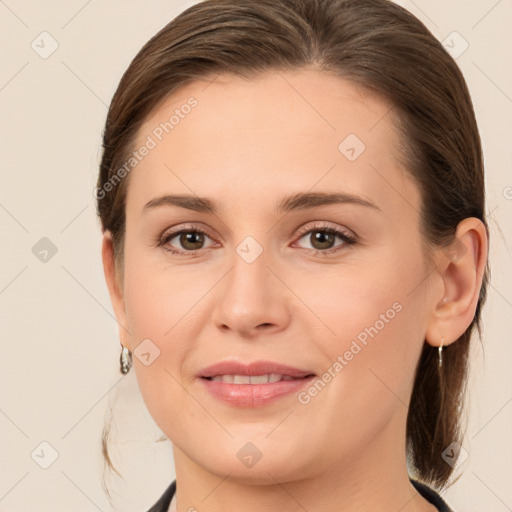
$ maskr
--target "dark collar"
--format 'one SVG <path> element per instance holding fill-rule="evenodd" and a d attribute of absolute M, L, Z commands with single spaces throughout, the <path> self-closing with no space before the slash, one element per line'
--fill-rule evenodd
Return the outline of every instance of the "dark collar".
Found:
<path fill-rule="evenodd" d="M 436 492 L 426 485 L 416 480 L 410 479 L 412 484 L 423 497 L 437 508 L 439 512 L 453 512 L 444 501 Z M 176 480 L 174 480 L 165 491 L 158 501 L 147 511 L 149 512 L 167 512 L 173 496 L 176 491 Z"/>
<path fill-rule="evenodd" d="M 446 503 L 436 492 L 426 485 L 418 481 L 414 480 L 410 478 L 411 483 L 416 489 L 423 497 L 437 508 L 439 512 L 453 512 Z"/>
<path fill-rule="evenodd" d="M 176 490 L 176 481 L 175 479 L 165 491 L 158 501 L 147 511 L 149 512 L 168 512 L 168 508 L 174 494 Z"/>

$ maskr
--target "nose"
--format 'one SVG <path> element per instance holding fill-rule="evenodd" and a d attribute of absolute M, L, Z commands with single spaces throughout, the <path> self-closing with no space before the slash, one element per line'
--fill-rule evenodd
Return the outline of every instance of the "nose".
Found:
<path fill-rule="evenodd" d="M 270 334 L 285 330 L 290 320 L 289 301 L 291 294 L 284 284 L 276 275 L 276 270 L 269 268 L 269 263 L 265 250 L 257 259 L 249 263 L 236 253 L 232 256 L 232 269 L 216 288 L 215 307 L 213 315 L 213 321 L 217 328 L 226 332 L 230 331 L 246 338 L 253 338 L 262 333 Z"/>

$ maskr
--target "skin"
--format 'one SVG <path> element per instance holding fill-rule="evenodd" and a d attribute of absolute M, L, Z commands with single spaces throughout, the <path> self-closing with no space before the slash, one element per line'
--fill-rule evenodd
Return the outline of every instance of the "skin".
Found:
<path fill-rule="evenodd" d="M 409 483 L 405 453 L 405 426 L 415 367 L 424 343 L 449 345 L 465 331 L 474 316 L 487 252 L 486 228 L 474 217 L 460 223 L 456 233 L 462 256 L 450 259 L 445 251 L 435 251 L 433 272 L 423 254 L 419 220 L 420 191 L 398 160 L 398 137 L 389 114 L 390 104 L 337 77 L 310 68 L 298 71 L 262 74 L 251 80 L 219 75 L 213 82 L 193 82 L 171 95 L 141 128 L 135 146 L 140 147 L 155 128 L 194 95 L 199 105 L 131 171 L 127 196 L 124 268 L 118 283 L 109 232 L 104 234 L 102 255 L 107 283 L 120 330 L 121 342 L 132 351 L 148 337 L 161 353 L 148 367 L 134 356 L 134 370 L 149 412 L 174 445 L 178 512 L 194 507 L 201 511 L 354 511 L 411 512 L 436 510 Z M 266 358 L 322 375 L 348 348 L 359 333 L 374 324 L 397 300 L 403 307 L 309 403 L 302 405 L 294 393 L 262 408 L 244 409 L 232 407 L 210 396 L 196 376 L 203 367 L 228 358 L 247 362 Z M 305 191 L 351 193 L 372 202 L 381 210 L 356 204 L 334 204 L 276 214 L 276 206 L 284 196 Z M 141 213 L 147 201 L 167 193 L 207 197 L 218 203 L 217 215 L 166 205 Z M 154 242 L 172 227 L 204 228 L 209 234 L 185 247 L 177 236 L 166 244 L 182 251 L 196 247 L 197 254 L 173 255 Z M 297 234 L 301 226 L 314 230 L 317 220 L 357 237 L 357 243 L 349 246 L 336 236 L 328 246 L 317 243 L 311 233 Z M 352 132 L 367 146 L 355 161 L 349 161 L 337 147 Z M 249 235 L 264 249 L 256 260 L 248 264 L 235 249 Z M 254 467 L 245 467 L 236 454 L 249 441 L 263 454 Z M 325 255 L 311 253 L 334 248 L 339 251 Z"/>

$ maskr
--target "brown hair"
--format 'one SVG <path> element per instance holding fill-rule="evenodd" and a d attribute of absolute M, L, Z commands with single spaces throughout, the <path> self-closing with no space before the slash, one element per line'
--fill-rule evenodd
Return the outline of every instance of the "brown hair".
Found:
<path fill-rule="evenodd" d="M 103 229 L 112 233 L 117 268 L 122 272 L 125 219 L 125 203 L 129 174 L 107 192 L 105 186 L 129 157 L 140 126 L 169 95 L 185 84 L 224 73 L 251 78 L 258 73 L 310 67 L 337 75 L 388 99 L 393 106 L 392 119 L 400 136 L 403 163 L 421 191 L 421 226 L 427 256 L 433 247 L 449 248 L 458 223 L 469 216 L 479 218 L 486 228 L 483 163 L 481 144 L 471 99 L 464 78 L 454 60 L 421 22 L 406 10 L 387 0 L 206 0 L 184 11 L 146 43 L 125 72 L 110 105 L 103 140 L 103 152 L 96 192 L 98 213 Z M 407 420 L 407 461 L 418 479 L 439 489 L 445 487 L 454 468 L 442 459 L 442 453 L 453 441 L 462 444 L 461 414 L 467 377 L 470 339 L 475 325 L 481 338 L 481 310 L 485 301 L 489 270 L 487 262 L 474 319 L 463 335 L 455 342 L 445 347 L 442 369 L 439 373 L 436 348 L 425 343 L 418 363 Z"/>

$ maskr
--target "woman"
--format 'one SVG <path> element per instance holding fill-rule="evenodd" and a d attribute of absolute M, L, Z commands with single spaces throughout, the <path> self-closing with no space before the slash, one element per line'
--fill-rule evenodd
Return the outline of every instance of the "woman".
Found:
<path fill-rule="evenodd" d="M 485 215 L 483 166 L 479 135 L 469 93 L 457 65 L 424 25 L 404 9 L 386 0 L 206 0 L 179 15 L 144 46 L 126 71 L 113 98 L 106 123 L 96 197 L 104 235 L 102 254 L 107 284 L 120 329 L 122 373 L 133 366 L 146 407 L 173 446 L 176 478 L 150 511 L 178 510 L 311 511 L 425 511 L 451 510 L 439 495 L 453 473 L 461 443 L 461 412 L 470 338 L 480 321 L 488 275 L 488 233 Z"/>

